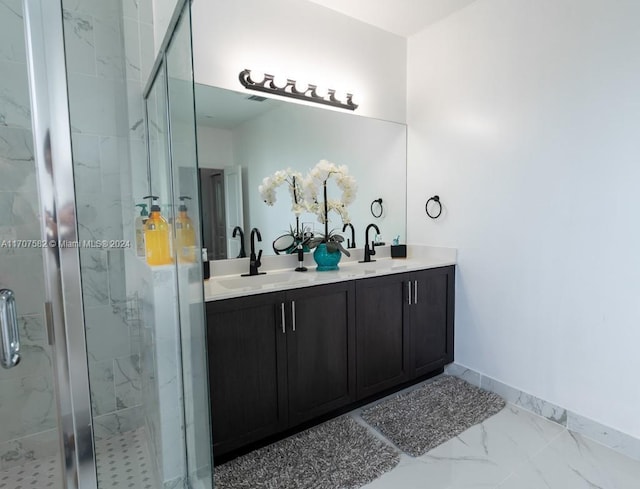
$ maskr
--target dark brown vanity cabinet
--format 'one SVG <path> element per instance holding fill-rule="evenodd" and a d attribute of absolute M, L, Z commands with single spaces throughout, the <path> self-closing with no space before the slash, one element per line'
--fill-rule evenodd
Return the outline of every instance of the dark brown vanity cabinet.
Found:
<path fill-rule="evenodd" d="M 214 455 L 221 455 L 350 405 L 435 371 L 453 360 L 454 266 L 397 274 L 217 301 L 207 302 L 208 347 Z"/>
<path fill-rule="evenodd" d="M 416 378 L 434 371 L 454 361 L 454 312 L 455 290 L 455 266 L 450 266 L 425 270 L 413 273 L 408 279 L 407 294 L 410 328 L 410 361 L 411 378 Z"/>
<path fill-rule="evenodd" d="M 432 372 L 453 361 L 453 337 L 455 268 L 451 266 L 410 273 L 385 276 L 356 281 L 357 391 L 358 399 L 366 398 L 402 383 Z"/>
<path fill-rule="evenodd" d="M 286 428 L 286 336 L 282 333 L 281 320 L 276 304 L 281 294 L 265 294 L 207 303 L 208 351 L 209 374 L 214 454 L 223 453 L 268 436 Z"/>
<path fill-rule="evenodd" d="M 207 303 L 209 361 L 214 453 L 219 455 L 344 406 L 355 400 L 355 336 L 353 282 L 343 282 L 335 284 L 311 287 L 284 292 L 263 294 Z"/>
<path fill-rule="evenodd" d="M 286 335 L 287 339 L 288 414 L 290 426 L 294 426 L 344 406 L 355 400 L 355 304 L 353 299 L 354 289 L 354 282 L 342 282 L 330 285 L 299 289 L 286 293 L 292 323 Z"/>
<path fill-rule="evenodd" d="M 406 290 L 407 274 L 396 274 L 356 281 L 357 388 L 357 396 L 360 400 L 409 380 L 410 375 L 409 354 L 410 340 L 408 318 L 409 311 L 406 299 Z"/>

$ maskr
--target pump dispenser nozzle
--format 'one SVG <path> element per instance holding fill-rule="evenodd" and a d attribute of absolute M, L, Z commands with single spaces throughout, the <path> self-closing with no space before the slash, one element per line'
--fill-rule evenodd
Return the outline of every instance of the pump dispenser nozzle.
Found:
<path fill-rule="evenodd" d="M 180 196 L 179 198 L 180 202 L 179 211 L 181 211 L 185 212 L 188 210 L 186 204 L 185 199 L 192 200 L 192 198 L 188 196 Z"/>
<path fill-rule="evenodd" d="M 134 206 L 142 208 L 141 209 L 140 214 L 140 216 L 145 217 L 149 215 L 148 211 L 147 210 L 147 204 L 137 204 Z"/>
<path fill-rule="evenodd" d="M 148 196 L 143 197 L 143 199 L 152 199 L 151 212 L 160 212 L 160 207 L 158 204 L 159 196 L 150 195 Z"/>

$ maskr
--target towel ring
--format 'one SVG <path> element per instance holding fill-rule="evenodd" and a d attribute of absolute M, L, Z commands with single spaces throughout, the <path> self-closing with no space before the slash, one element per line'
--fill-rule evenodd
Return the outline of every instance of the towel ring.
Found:
<path fill-rule="evenodd" d="M 372 202 L 370 207 L 371 213 L 375 218 L 379 218 L 382 216 L 383 212 L 383 207 L 382 203 L 384 199 L 380 198 L 373 201 Z M 379 213 L 376 214 L 375 210 L 374 212 L 374 207 L 376 203 L 379 205 Z"/>
<path fill-rule="evenodd" d="M 434 196 L 428 199 L 425 205 L 425 211 L 428 216 L 433 219 L 437 219 L 441 215 L 442 211 L 442 205 L 440 201 L 440 199 L 438 195 L 434 195 Z M 430 201 L 433 201 L 438 206 L 438 210 L 437 214 L 433 215 L 430 213 L 429 208 L 428 209 Z"/>

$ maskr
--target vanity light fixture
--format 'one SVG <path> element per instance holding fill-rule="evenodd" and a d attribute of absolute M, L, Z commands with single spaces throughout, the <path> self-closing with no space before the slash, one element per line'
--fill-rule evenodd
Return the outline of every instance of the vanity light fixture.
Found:
<path fill-rule="evenodd" d="M 359 106 L 353 102 L 353 94 L 347 92 L 344 99 L 339 98 L 336 94 L 336 90 L 332 89 L 327 90 L 327 96 L 318 95 L 318 86 L 313 84 L 302 86 L 294 80 L 286 78 L 286 83 L 276 84 L 274 75 L 266 74 L 262 75 L 254 72 L 248 69 L 243 69 L 238 76 L 241 83 L 245 88 L 287 97 L 294 98 L 350 110 L 354 110 Z"/>

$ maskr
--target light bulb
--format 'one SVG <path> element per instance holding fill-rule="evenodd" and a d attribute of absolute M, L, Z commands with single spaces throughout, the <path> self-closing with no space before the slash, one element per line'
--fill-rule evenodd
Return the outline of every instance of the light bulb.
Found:
<path fill-rule="evenodd" d="M 319 84 L 316 89 L 315 91 L 317 96 L 321 97 L 322 98 L 326 98 L 326 97 L 328 93 L 328 89 L 324 86 Z"/>
<path fill-rule="evenodd" d="M 285 76 L 279 75 L 275 75 L 274 78 L 274 83 L 276 87 L 280 88 L 284 88 L 287 84 L 287 79 Z"/>
<path fill-rule="evenodd" d="M 255 84 L 261 84 L 265 77 L 265 73 L 259 70 L 250 70 L 249 79 Z"/>
<path fill-rule="evenodd" d="M 342 90 L 336 90 L 334 94 L 334 98 L 341 103 L 346 103 L 346 92 Z"/>
<path fill-rule="evenodd" d="M 308 83 L 304 80 L 297 80 L 295 84 L 295 89 L 297 92 L 304 93 L 307 91 L 308 87 Z"/>

